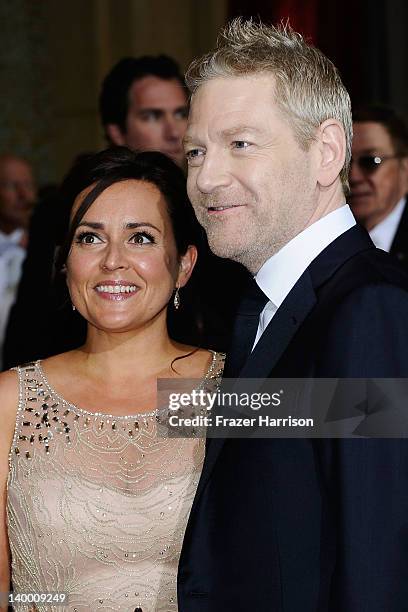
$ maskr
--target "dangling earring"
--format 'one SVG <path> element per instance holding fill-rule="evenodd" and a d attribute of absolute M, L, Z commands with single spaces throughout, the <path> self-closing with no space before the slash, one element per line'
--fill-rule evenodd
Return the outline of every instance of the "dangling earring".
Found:
<path fill-rule="evenodd" d="M 74 304 L 73 304 L 71 304 L 73 312 L 74 310 L 75 312 L 76 308 Z"/>
<path fill-rule="evenodd" d="M 179 287 L 177 285 L 176 288 L 173 301 L 173 302 L 175 310 L 178 310 L 180 306 L 181 301 L 180 303 Z"/>

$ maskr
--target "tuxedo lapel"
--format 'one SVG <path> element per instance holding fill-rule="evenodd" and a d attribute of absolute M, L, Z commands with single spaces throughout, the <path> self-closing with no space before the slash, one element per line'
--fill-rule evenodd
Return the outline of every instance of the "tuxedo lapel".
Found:
<path fill-rule="evenodd" d="M 224 378 L 236 378 L 240 373 L 251 350 L 256 336 L 260 313 L 268 301 L 268 298 L 259 287 L 254 279 L 251 276 L 243 293 L 243 298 L 239 306 L 234 324 L 231 346 L 226 358 L 224 373 Z"/>
<path fill-rule="evenodd" d="M 292 338 L 317 301 L 308 271 L 306 271 L 297 282 L 275 314 L 250 355 L 240 373 L 239 378 L 263 378 L 269 376 L 273 368 L 286 349 Z"/>

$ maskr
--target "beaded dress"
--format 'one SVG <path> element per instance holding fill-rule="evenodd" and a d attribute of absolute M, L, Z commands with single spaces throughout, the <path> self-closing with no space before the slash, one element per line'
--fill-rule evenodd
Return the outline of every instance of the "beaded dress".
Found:
<path fill-rule="evenodd" d="M 112 416 L 80 409 L 61 397 L 49 384 L 39 362 L 18 368 L 20 394 L 15 433 L 10 454 L 7 508 L 9 541 L 12 557 L 12 580 L 15 593 L 67 593 L 64 605 L 50 603 L 14 604 L 16 610 L 95 612 L 99 610 L 112 611 L 177 612 L 176 573 L 185 529 L 202 467 L 205 443 L 203 439 L 161 437 L 157 435 L 157 412 L 126 416 Z M 208 391 L 217 389 L 223 369 L 224 355 L 213 352 L 212 362 L 199 387 Z"/>

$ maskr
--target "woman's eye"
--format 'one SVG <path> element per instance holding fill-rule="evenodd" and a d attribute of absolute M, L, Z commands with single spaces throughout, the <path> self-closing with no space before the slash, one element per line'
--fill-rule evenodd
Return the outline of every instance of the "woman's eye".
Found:
<path fill-rule="evenodd" d="M 137 244 L 141 245 L 154 243 L 155 241 L 153 236 L 147 232 L 138 232 L 131 237 L 131 241 L 132 241 Z"/>
<path fill-rule="evenodd" d="M 76 237 L 76 242 L 82 244 L 93 244 L 100 243 L 101 239 L 95 234 L 90 232 L 83 232 Z"/>

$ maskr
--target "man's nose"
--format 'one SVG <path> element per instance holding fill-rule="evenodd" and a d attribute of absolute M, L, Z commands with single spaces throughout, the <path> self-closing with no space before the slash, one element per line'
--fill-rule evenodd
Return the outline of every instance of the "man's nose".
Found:
<path fill-rule="evenodd" d="M 181 140 L 184 135 L 186 128 L 185 122 L 172 116 L 167 116 L 165 119 L 164 129 L 164 133 L 166 140 L 174 142 L 181 142 Z"/>
<path fill-rule="evenodd" d="M 20 200 L 22 200 L 28 203 L 33 203 L 35 200 L 35 192 L 34 188 L 29 185 L 27 185 L 23 183 L 18 183 L 16 187 L 18 196 Z"/>
<path fill-rule="evenodd" d="M 224 161 L 219 157 L 212 155 L 207 152 L 204 160 L 198 171 L 196 178 L 196 183 L 197 187 L 200 192 L 208 194 L 219 188 L 228 187 L 231 182 L 231 178 Z"/>

